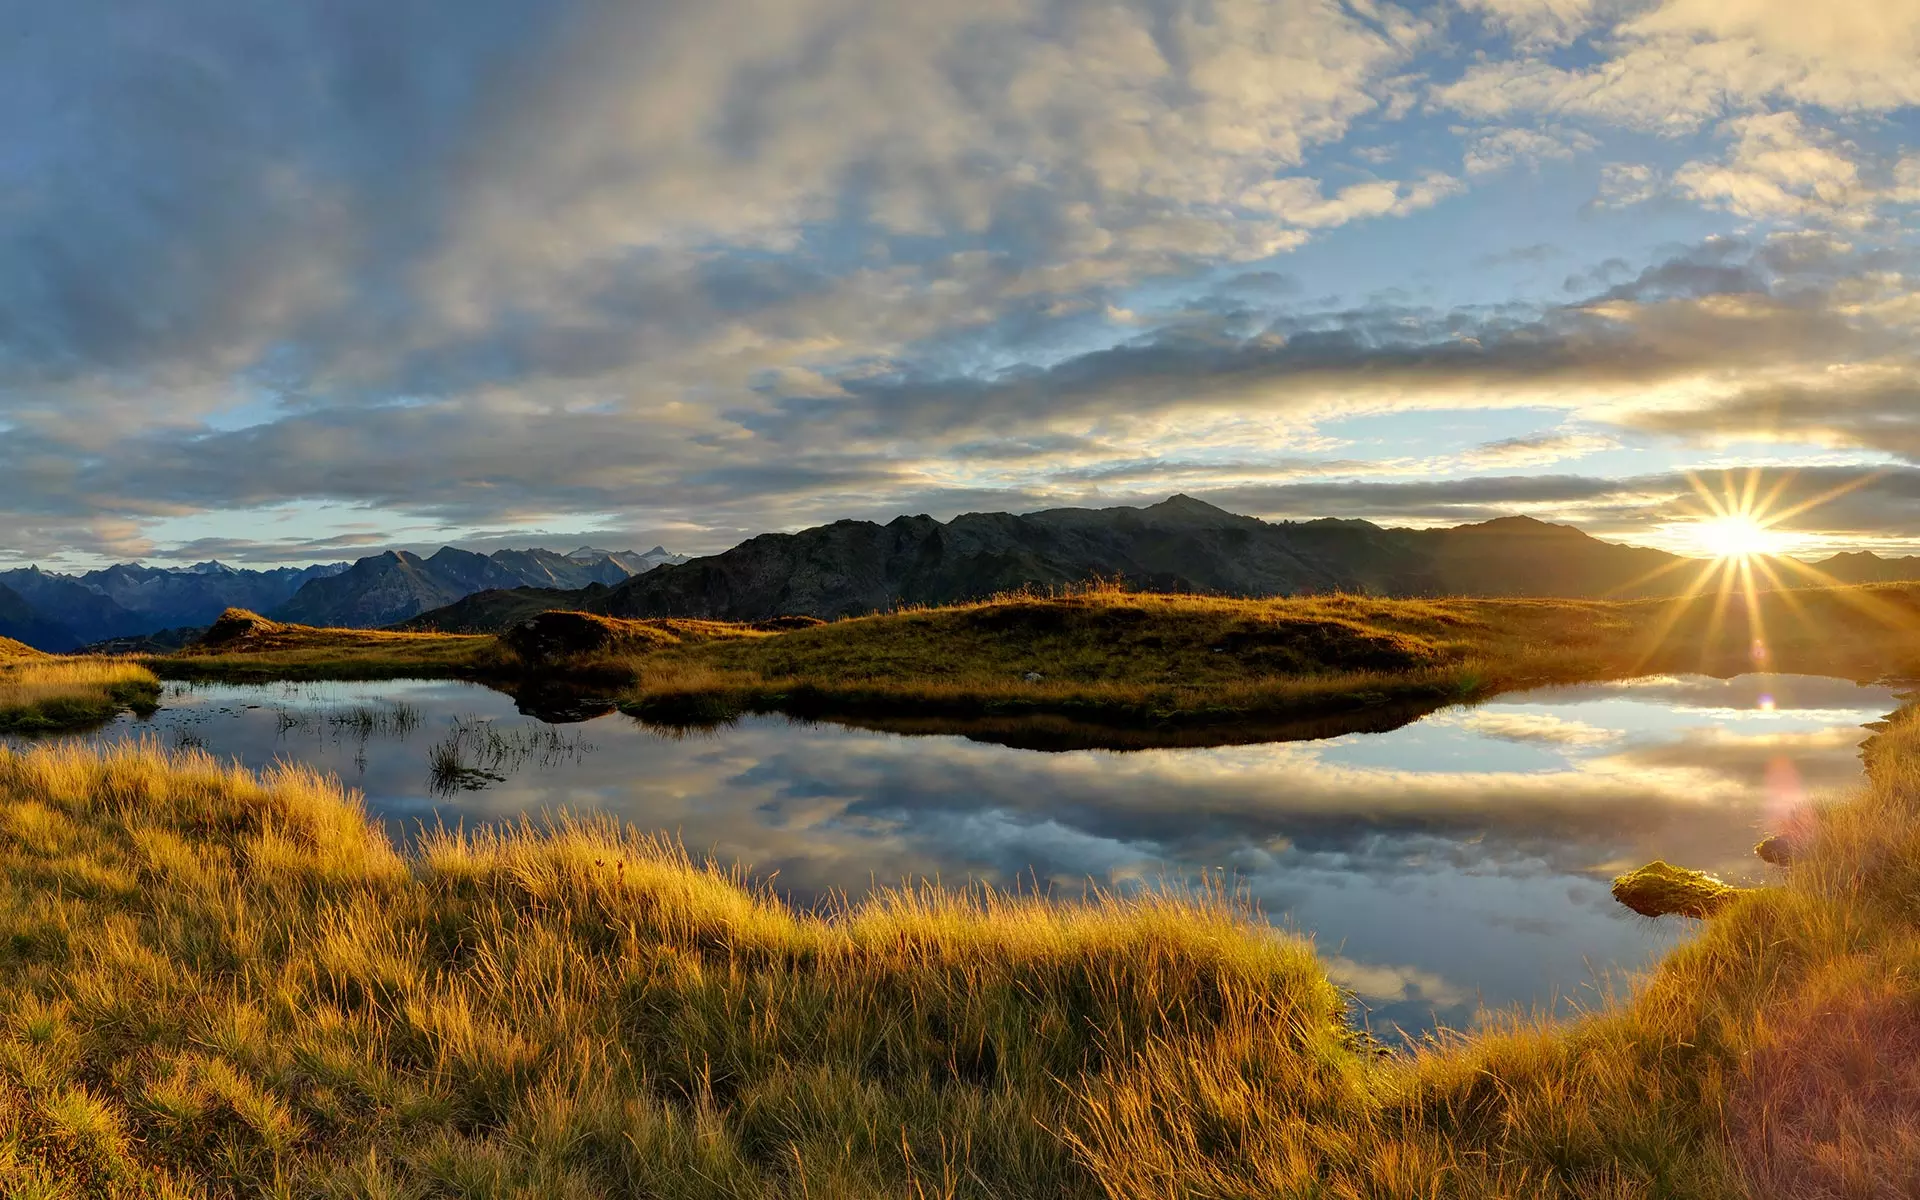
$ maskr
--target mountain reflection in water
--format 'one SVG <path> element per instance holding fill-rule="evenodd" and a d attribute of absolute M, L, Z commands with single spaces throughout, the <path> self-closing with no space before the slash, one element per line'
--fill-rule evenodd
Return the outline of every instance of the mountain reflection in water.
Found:
<path fill-rule="evenodd" d="M 1085 885 L 1194 880 L 1212 870 L 1238 880 L 1276 923 L 1313 933 L 1334 976 L 1361 997 L 1377 1030 L 1470 1024 L 1479 1008 L 1591 1003 L 1595 976 L 1639 969 L 1686 931 L 1684 922 L 1646 923 L 1615 906 L 1607 893 L 1612 873 L 1657 857 L 1752 880 L 1767 870 L 1749 851 L 1760 830 L 1811 795 L 1856 781 L 1863 727 L 1896 707 L 1893 690 L 1813 677 L 1747 676 L 1729 681 L 1687 676 L 1547 689 L 1433 713 L 1387 732 L 1219 747 L 1046 753 L 960 736 L 917 736 L 756 716 L 707 733 L 657 731 L 565 696 L 525 707 L 576 719 L 563 738 L 501 693 L 453 681 L 173 687 L 153 719 L 121 718 L 88 739 L 155 738 L 260 765 L 290 757 L 338 774 L 402 837 L 423 822 L 478 822 L 549 810 L 614 813 L 644 829 L 676 833 L 693 852 L 744 863 L 798 903 L 909 879 L 976 880 L 1077 894 Z M 476 727 L 537 752 L 490 761 L 461 788 L 437 787 L 429 763 L 461 728 L 471 743 Z"/>

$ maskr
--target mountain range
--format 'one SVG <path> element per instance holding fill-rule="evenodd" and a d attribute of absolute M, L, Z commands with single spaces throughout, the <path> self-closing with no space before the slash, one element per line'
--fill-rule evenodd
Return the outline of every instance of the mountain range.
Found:
<path fill-rule="evenodd" d="M 680 616 L 753 621 L 789 614 L 833 618 L 911 605 L 959 602 L 1023 587 L 1054 588 L 1106 577 L 1149 589 L 1259 596 L 1338 591 L 1412 597 L 1445 595 L 1643 598 L 1675 594 L 1691 586 L 1706 561 L 1599 540 L 1571 527 L 1518 516 L 1438 529 L 1392 529 L 1359 520 L 1269 522 L 1234 514 L 1185 495 L 1150 506 L 962 515 L 949 522 L 905 515 L 885 524 L 848 520 L 787 534 L 763 534 L 722 553 L 655 570 L 609 587 L 569 593 L 526 589 L 480 592 L 410 620 L 408 628 L 471 631 L 499 630 L 542 609 L 569 607 L 624 617 Z M 1844 583 L 1920 578 L 1920 558 L 1887 559 L 1849 553 L 1816 565 Z"/>
<path fill-rule="evenodd" d="M 348 569 L 346 563 L 249 571 L 213 561 L 182 568 L 164 568 L 124 563 L 74 576 L 29 567 L 0 573 L 0 633 L 47 650 L 67 650 L 106 639 L 134 636 L 172 627 L 208 624 L 227 605 L 267 609 L 282 605 L 306 583 Z"/>
<path fill-rule="evenodd" d="M 527 587 L 568 590 L 622 583 L 665 564 L 684 561 L 659 546 L 643 554 L 583 549 L 565 555 L 546 550 L 501 550 L 489 556 L 445 546 L 428 558 L 398 550 L 362 559 L 343 572 L 310 581 L 281 606 L 266 613 L 272 618 L 300 624 L 341 627 L 377 627 L 401 622 L 429 610 L 452 604 L 476 592 Z"/>
<path fill-rule="evenodd" d="M 75 576 L 32 567 L 0 572 L 0 634 L 46 650 L 64 651 L 104 642 L 138 643 L 163 630 L 175 635 L 158 640 L 177 642 L 182 628 L 205 626 L 227 607 L 239 607 L 306 624 L 369 627 L 394 623 L 484 589 L 538 586 L 568 589 L 626 581 L 634 575 L 682 559 L 658 547 L 643 554 L 584 547 L 567 555 L 544 550 L 501 550 L 489 556 L 447 547 L 426 558 L 399 550 L 352 562 L 251 571 L 212 561 L 178 569 L 123 563 Z"/>
<path fill-rule="evenodd" d="M 72 577 L 28 568 L 0 573 L 0 634 L 50 651 L 147 634 L 154 647 L 172 645 L 231 606 L 306 625 L 496 631 L 545 609 L 572 608 L 624 617 L 684 616 L 749 621 L 792 615 L 829 618 L 974 599 L 1022 587 L 1057 588 L 1105 578 L 1148 589 L 1258 596 L 1338 591 L 1411 597 L 1447 595 L 1644 598 L 1683 592 L 1706 562 L 1594 538 L 1576 529 L 1521 516 L 1435 529 L 1386 528 L 1361 520 L 1262 521 L 1179 494 L 1152 506 L 965 514 L 943 523 L 928 516 L 902 516 L 884 524 L 854 520 L 752 538 L 720 554 L 688 559 L 657 547 L 642 554 L 583 547 L 566 555 L 538 548 L 482 554 L 446 546 L 428 557 L 394 550 L 346 564 L 250 571 L 212 562 L 181 569 L 120 565 Z M 1838 583 L 1920 580 L 1920 557 L 1890 558 L 1852 551 L 1811 565 Z"/>

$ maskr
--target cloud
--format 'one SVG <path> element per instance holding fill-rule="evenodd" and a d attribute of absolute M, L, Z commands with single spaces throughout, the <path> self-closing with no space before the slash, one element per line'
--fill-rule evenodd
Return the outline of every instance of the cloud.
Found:
<path fill-rule="evenodd" d="M 1459 0 L 1463 9 L 1480 14 L 1484 20 L 1505 32 L 1526 48 L 1566 44 L 1589 29 L 1604 9 L 1614 7 L 1605 0 Z"/>
<path fill-rule="evenodd" d="M 1888 131 L 1911 96 L 1919 0 L 1812 18 L 1819 6 L 1686 0 L 1465 0 L 1471 21 L 1432 7 L 1316 0 L 998 0 L 985 6 L 841 0 L 720 0 L 716 3 L 344 0 L 319 11 L 196 0 L 155 7 L 77 0 L 20 15 L 0 63 L 0 510 L 10 555 L 153 556 L 219 545 L 268 557 L 541 530 L 630 529 L 710 550 L 747 531 L 837 517 L 1126 499 L 1166 482 L 1220 491 L 1369 474 L 1519 472 L 1646 439 L 1700 446 L 1746 431 L 1783 446 L 1904 455 L 1919 302 L 1895 224 L 1920 197 L 1920 158 Z M 1601 157 L 1597 203 L 1566 219 L 1656 222 L 1684 205 L 1693 244 L 1568 269 L 1567 303 L 1498 294 L 1445 264 L 1456 240 L 1478 273 L 1494 268 L 1460 198 L 1471 189 L 1560 185 Z M 1555 428 L 1438 455 L 1407 445 L 1367 454 L 1327 446 L 1315 426 L 1344 416 L 1516 405 Z M 327 529 L 291 522 L 284 542 L 235 532 L 243 514 L 325 509 Z M 1497 502 L 1461 484 L 1448 511 L 1489 513 Z M 1619 127 L 1691 135 L 1662 147 L 1618 137 Z M 1447 40 L 1469 24 L 1483 40 L 1465 57 Z M 1532 179 L 1515 168 L 1574 163 Z"/>
<path fill-rule="evenodd" d="M 1607 207 L 1626 207 L 1647 202 L 1660 194 L 1661 187 L 1658 175 L 1654 168 L 1645 164 L 1609 163 L 1603 166 L 1599 186 L 1598 203 Z"/>
<path fill-rule="evenodd" d="M 1749 218 L 1771 219 L 1840 214 L 1867 201 L 1858 165 L 1838 148 L 1820 142 L 1793 111 L 1739 117 L 1726 122 L 1723 129 L 1737 140 L 1724 162 L 1690 162 L 1674 174 L 1673 186 L 1693 199 Z"/>
<path fill-rule="evenodd" d="M 1555 432 L 1523 436 L 1485 443 L 1458 457 L 1454 464 L 1457 469 L 1511 469 L 1547 465 L 1619 448 L 1619 441 L 1611 437 L 1591 433 Z"/>
<path fill-rule="evenodd" d="M 1610 38 L 1595 38 L 1600 60 L 1589 66 L 1563 66 L 1544 56 L 1490 60 L 1471 67 L 1460 79 L 1438 86 L 1433 94 L 1440 105 L 1480 118 L 1503 119 L 1527 112 L 1593 120 L 1661 133 L 1687 132 L 1719 118 L 1781 101 L 1845 111 L 1883 112 L 1920 103 L 1920 75 L 1911 68 L 1920 58 L 1920 0 L 1879 0 L 1875 3 L 1811 6 L 1792 0 L 1663 0 L 1613 26 Z M 1486 8 L 1514 13 L 1510 28 L 1573 30 L 1573 22 L 1547 19 L 1559 5 L 1487 3 Z"/>
<path fill-rule="evenodd" d="M 1507 741 L 1558 746 L 1587 747 L 1606 745 L 1619 740 L 1620 734 L 1588 723 L 1547 713 L 1479 710 L 1455 719 L 1452 723 L 1481 736 Z"/>
<path fill-rule="evenodd" d="M 1470 175 L 1480 175 L 1503 170 L 1519 163 L 1536 169 L 1546 160 L 1571 160 L 1577 153 L 1593 149 L 1599 143 L 1589 135 L 1576 131 L 1555 131 L 1551 133 L 1521 128 L 1505 128 L 1479 133 L 1469 145 L 1463 163 L 1463 169 Z"/>

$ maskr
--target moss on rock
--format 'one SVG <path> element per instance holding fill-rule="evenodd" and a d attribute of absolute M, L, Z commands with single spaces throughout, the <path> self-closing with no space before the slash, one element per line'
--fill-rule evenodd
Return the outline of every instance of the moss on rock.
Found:
<path fill-rule="evenodd" d="M 1617 877 L 1612 883 L 1612 895 L 1616 900 L 1640 915 L 1651 917 L 1674 915 L 1703 918 L 1713 915 L 1732 899 L 1749 889 L 1734 886 L 1703 872 L 1675 866 L 1662 860 L 1656 861 Z"/>

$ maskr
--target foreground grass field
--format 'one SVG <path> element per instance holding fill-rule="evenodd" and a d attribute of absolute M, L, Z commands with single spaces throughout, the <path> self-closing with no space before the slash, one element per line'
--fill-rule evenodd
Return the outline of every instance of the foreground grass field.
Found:
<path fill-rule="evenodd" d="M 38 733 L 71 729 L 106 720 L 125 707 L 151 707 L 158 702 L 160 687 L 158 678 L 144 666 L 127 660 L 99 658 L 61 658 L 43 654 L 6 639 L 0 639 L 0 733 Z"/>
<path fill-rule="evenodd" d="M 0 751 L 0 1175 L 12 1196 L 1073 1197 L 1912 1196 L 1920 1181 L 1920 724 L 1905 712 L 1870 747 L 1868 788 L 1841 806 L 1801 815 L 1788 831 L 1795 863 L 1782 885 L 1740 896 L 1618 1006 L 1561 1027 L 1514 1020 L 1450 1042 L 1382 1058 L 1347 1033 L 1341 1000 L 1303 942 L 1275 932 L 1223 897 L 1145 897 L 1067 904 L 975 894 L 889 892 L 839 912 L 800 915 L 654 842 L 600 823 L 430 837 L 404 857 L 334 784 L 292 767 L 257 777 L 202 757 L 138 749 Z"/>

